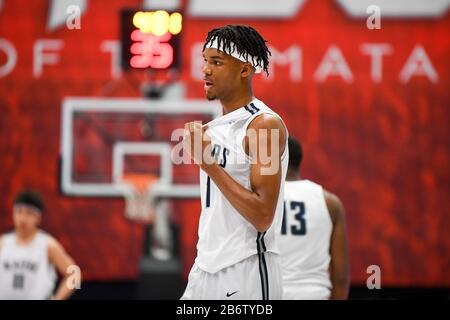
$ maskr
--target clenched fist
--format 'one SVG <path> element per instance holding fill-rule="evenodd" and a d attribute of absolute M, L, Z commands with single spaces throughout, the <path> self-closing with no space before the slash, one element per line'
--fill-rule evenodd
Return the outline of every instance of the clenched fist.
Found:
<path fill-rule="evenodd" d="M 211 154 L 211 140 L 209 136 L 206 132 L 207 127 L 202 125 L 201 121 L 193 121 L 185 124 L 184 128 L 183 147 L 185 151 L 189 154 L 194 163 L 201 166 L 210 164 L 214 163 L 214 159 Z"/>

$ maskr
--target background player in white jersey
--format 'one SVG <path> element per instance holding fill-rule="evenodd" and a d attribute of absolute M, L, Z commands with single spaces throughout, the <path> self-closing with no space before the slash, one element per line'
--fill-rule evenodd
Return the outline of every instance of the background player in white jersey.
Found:
<path fill-rule="evenodd" d="M 67 254 L 59 242 L 49 235 L 38 228 L 40 223 L 44 206 L 42 199 L 37 192 L 26 190 L 18 194 L 15 200 L 13 211 L 14 231 L 0 236 L 0 299 L 29 300 L 53 299 L 58 300 L 69 298 L 73 291 L 67 284 L 68 276 L 67 271 L 68 267 L 75 264 L 71 257 Z M 56 281 L 55 266 L 62 276 L 62 280 L 55 294 L 53 294 Z"/>
<path fill-rule="evenodd" d="M 219 99 L 224 114 L 203 127 L 195 122 L 186 124 L 184 140 L 191 156 L 200 166 L 200 178 L 202 210 L 199 225 L 199 240 L 197 246 L 197 257 L 189 275 L 188 284 L 182 299 L 282 299 L 281 272 L 275 236 L 281 226 L 284 183 L 288 162 L 287 130 L 281 118 L 262 102 L 254 97 L 251 83 L 254 73 L 267 72 L 269 51 L 263 38 L 251 27 L 229 25 L 209 31 L 203 50 L 204 64 L 203 70 L 206 95 L 209 100 Z M 207 141 L 199 148 L 194 150 L 194 141 L 202 141 L 203 136 Z M 261 134 L 265 130 L 267 139 Z M 264 159 L 265 151 L 269 156 Z"/>
<path fill-rule="evenodd" d="M 281 230 L 281 235 L 279 243 L 282 261 L 284 299 L 347 299 L 349 284 L 349 269 L 344 208 L 338 197 L 324 189 L 319 185 L 308 180 L 301 180 L 300 175 L 300 166 L 302 159 L 302 150 L 300 142 L 289 136 L 289 149 L 290 155 L 285 194 L 285 208 Z"/>

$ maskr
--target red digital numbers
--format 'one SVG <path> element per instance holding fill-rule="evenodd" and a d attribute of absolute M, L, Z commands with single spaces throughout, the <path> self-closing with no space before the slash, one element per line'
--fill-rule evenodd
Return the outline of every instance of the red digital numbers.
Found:
<path fill-rule="evenodd" d="M 164 69 L 169 67 L 172 65 L 174 58 L 174 50 L 169 42 L 172 36 L 169 32 L 168 32 L 162 36 L 156 36 L 150 33 L 144 33 L 136 29 L 131 34 L 131 39 L 134 43 L 130 46 L 130 51 L 133 55 L 130 60 L 130 66 L 134 68 L 147 68 Z"/>

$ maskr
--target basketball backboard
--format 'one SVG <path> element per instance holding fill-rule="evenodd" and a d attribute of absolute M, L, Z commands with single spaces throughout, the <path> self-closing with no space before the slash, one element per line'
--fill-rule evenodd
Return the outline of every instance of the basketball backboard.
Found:
<path fill-rule="evenodd" d="M 61 188 L 64 194 L 76 196 L 116 196 L 125 195 L 121 187 L 123 175 L 130 173 L 152 174 L 159 176 L 160 181 L 153 191 L 154 196 L 176 198 L 199 197 L 198 174 L 198 167 L 192 164 L 174 165 L 171 159 L 172 148 L 180 141 L 170 141 L 174 130 L 182 128 L 186 122 L 197 120 L 207 123 L 221 113 L 219 104 L 202 100 L 188 100 L 178 101 L 111 98 L 66 98 L 63 102 L 61 117 Z"/>

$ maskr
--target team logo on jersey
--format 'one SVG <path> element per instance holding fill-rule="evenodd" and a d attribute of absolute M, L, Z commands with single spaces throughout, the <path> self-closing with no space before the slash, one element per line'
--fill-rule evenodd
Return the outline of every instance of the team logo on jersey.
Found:
<path fill-rule="evenodd" d="M 212 154 L 218 164 L 224 168 L 225 168 L 227 159 L 227 157 L 230 153 L 230 150 L 225 147 L 222 146 L 217 144 L 213 144 L 211 155 Z"/>

